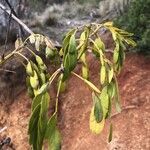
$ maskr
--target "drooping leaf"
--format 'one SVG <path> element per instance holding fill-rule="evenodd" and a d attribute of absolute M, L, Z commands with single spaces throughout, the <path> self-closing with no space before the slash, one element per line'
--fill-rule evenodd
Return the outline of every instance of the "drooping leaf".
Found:
<path fill-rule="evenodd" d="M 104 23 L 104 26 L 113 26 L 113 22 L 109 21 L 109 22 Z"/>
<path fill-rule="evenodd" d="M 101 103 L 103 111 L 104 118 L 105 118 L 108 112 L 109 104 L 109 99 L 108 95 L 107 86 L 105 86 L 102 90 L 100 96 Z"/>
<path fill-rule="evenodd" d="M 31 64 L 31 62 L 29 61 L 26 67 L 26 71 L 29 76 L 33 76 L 34 75 L 33 70 Z"/>
<path fill-rule="evenodd" d="M 97 50 L 98 51 L 103 50 L 101 51 L 105 51 L 105 46 L 101 39 L 100 38 L 96 38 L 94 44 L 94 45 Z"/>
<path fill-rule="evenodd" d="M 111 82 L 114 74 L 112 66 L 110 70 L 108 70 L 108 78 L 109 84 Z"/>
<path fill-rule="evenodd" d="M 45 52 L 46 58 L 50 58 L 51 59 L 55 57 L 55 53 L 53 48 L 52 50 L 51 48 L 47 46 L 45 50 Z"/>
<path fill-rule="evenodd" d="M 55 127 L 54 131 L 53 131 L 51 136 L 49 140 L 49 150 L 60 150 L 61 148 L 61 136 L 59 130 L 56 128 Z"/>
<path fill-rule="evenodd" d="M 36 55 L 35 57 L 36 59 L 36 63 L 37 61 L 38 65 L 43 65 L 44 64 L 43 61 L 40 56 Z"/>
<path fill-rule="evenodd" d="M 105 121 L 104 117 L 103 120 L 101 122 L 97 123 L 94 115 L 94 108 L 93 106 L 91 111 L 90 118 L 90 129 L 93 133 L 98 134 L 103 130 L 105 122 Z"/>
<path fill-rule="evenodd" d="M 17 40 L 15 42 L 15 49 L 17 49 L 21 47 L 22 45 L 23 47 L 23 43 L 22 38 L 17 38 Z"/>
<path fill-rule="evenodd" d="M 40 88 L 38 91 L 38 94 L 42 94 L 46 92 L 47 92 L 49 85 L 49 83 L 44 83 Z"/>
<path fill-rule="evenodd" d="M 105 66 L 101 66 L 100 73 L 100 78 L 101 84 L 105 84 L 104 83 L 106 80 L 106 70 Z"/>
<path fill-rule="evenodd" d="M 35 43 L 36 39 L 35 40 L 35 35 L 33 34 L 31 34 L 29 38 L 30 43 L 33 44 Z"/>
<path fill-rule="evenodd" d="M 67 54 L 64 61 L 64 70 L 63 77 L 62 81 L 65 81 L 68 77 L 70 73 L 70 61 L 69 54 Z"/>
<path fill-rule="evenodd" d="M 45 84 L 46 82 L 46 76 L 42 71 L 40 74 L 41 84 Z"/>
<path fill-rule="evenodd" d="M 37 130 L 37 128 L 39 117 L 41 106 L 41 104 L 38 104 L 33 111 L 31 116 L 30 119 L 29 124 L 28 133 L 30 136 L 30 144 L 33 144 L 34 139 L 33 136 L 34 138 L 33 132 L 36 127 Z"/>
<path fill-rule="evenodd" d="M 89 72 L 88 65 L 86 59 L 86 55 L 87 54 L 83 53 L 80 59 L 82 63 L 82 77 L 88 80 L 89 76 Z"/>
<path fill-rule="evenodd" d="M 116 46 L 114 50 L 113 59 L 114 63 L 117 63 L 119 55 L 119 43 L 116 43 Z"/>
<path fill-rule="evenodd" d="M 47 115 L 48 111 L 49 103 L 50 99 L 49 95 L 46 91 L 43 95 L 42 93 L 41 108 L 39 117 L 38 126 L 38 131 L 37 144 L 37 148 L 40 150 L 41 150 L 43 145 L 44 139 L 46 132 L 47 128 L 48 114 Z"/>
<path fill-rule="evenodd" d="M 109 144 L 112 140 L 113 131 L 113 127 L 111 123 L 109 131 L 108 143 L 109 141 Z"/>
<path fill-rule="evenodd" d="M 75 33 L 76 29 L 73 29 L 69 31 L 66 35 L 63 41 L 63 47 L 62 47 L 64 54 L 64 60 L 66 56 L 66 55 L 68 52 L 68 48 L 70 40 L 71 35 Z"/>
<path fill-rule="evenodd" d="M 42 99 L 42 95 L 40 95 L 42 94 L 38 95 L 33 98 L 32 105 L 32 111 L 34 111 L 37 106 L 41 103 Z"/>
<path fill-rule="evenodd" d="M 36 71 L 34 71 L 34 76 L 32 76 L 34 77 L 30 76 L 30 84 L 33 89 L 37 89 L 39 84 L 39 82 L 38 77 Z"/>
<path fill-rule="evenodd" d="M 103 119 L 103 110 L 101 104 L 101 102 L 98 96 L 93 92 L 92 95 L 93 100 L 94 104 L 94 115 L 97 123 L 101 122 Z"/>
<path fill-rule="evenodd" d="M 40 42 L 36 37 L 35 45 L 35 49 L 38 51 L 40 51 Z"/>
<path fill-rule="evenodd" d="M 120 101 L 118 88 L 118 84 L 116 80 L 114 81 L 115 89 L 115 95 L 114 96 L 115 104 L 117 112 L 119 112 L 120 114 L 121 110 Z"/>
<path fill-rule="evenodd" d="M 69 60 L 70 64 L 69 69 L 70 72 L 73 71 L 77 64 L 77 53 L 75 52 L 74 54 L 70 54 L 69 56 Z"/>
<path fill-rule="evenodd" d="M 69 44 L 68 51 L 70 54 L 73 54 L 77 51 L 76 46 L 75 35 L 73 33 L 70 38 Z"/>

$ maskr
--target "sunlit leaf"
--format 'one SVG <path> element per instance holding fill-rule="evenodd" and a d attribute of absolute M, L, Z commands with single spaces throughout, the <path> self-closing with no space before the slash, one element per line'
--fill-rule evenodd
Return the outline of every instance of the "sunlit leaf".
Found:
<path fill-rule="evenodd" d="M 94 115 L 94 108 L 93 106 L 91 111 L 90 118 L 90 129 L 93 133 L 97 134 L 101 133 L 104 127 L 105 121 L 104 117 L 103 120 L 101 122 L 97 123 Z"/>
<path fill-rule="evenodd" d="M 31 62 L 29 61 L 26 67 L 26 71 L 29 76 L 33 76 L 34 75 L 33 70 L 31 64 Z"/>
<path fill-rule="evenodd" d="M 105 86 L 102 90 L 100 96 L 101 103 L 103 110 L 103 114 L 105 118 L 107 113 L 108 113 L 109 103 L 109 99 L 108 95 L 107 86 Z"/>
<path fill-rule="evenodd" d="M 108 69 L 108 79 L 109 83 L 110 83 L 112 79 L 114 74 L 113 69 L 112 67 L 109 71 Z"/>
<path fill-rule="evenodd" d="M 36 71 L 34 71 L 34 76 L 32 76 L 34 77 L 30 76 L 30 84 L 32 88 L 37 89 L 37 88 L 39 84 L 38 76 L 37 75 Z"/>
<path fill-rule="evenodd" d="M 105 84 L 104 83 L 106 79 L 106 70 L 105 66 L 101 66 L 100 74 L 100 78 L 101 84 Z"/>
<path fill-rule="evenodd" d="M 94 115 L 97 123 L 101 122 L 103 119 L 103 110 L 101 104 L 101 102 L 98 96 L 97 96 L 93 91 L 92 96 L 94 103 Z"/>
<path fill-rule="evenodd" d="M 35 40 L 35 35 L 33 34 L 31 34 L 29 38 L 30 43 L 33 44 L 35 43 L 36 39 Z"/>
<path fill-rule="evenodd" d="M 49 86 L 49 83 L 44 83 L 38 91 L 38 94 L 42 94 L 46 92 Z"/>
<path fill-rule="evenodd" d="M 73 33 L 70 38 L 69 44 L 68 51 L 70 54 L 74 54 L 77 50 L 76 51 L 76 46 L 75 35 Z"/>

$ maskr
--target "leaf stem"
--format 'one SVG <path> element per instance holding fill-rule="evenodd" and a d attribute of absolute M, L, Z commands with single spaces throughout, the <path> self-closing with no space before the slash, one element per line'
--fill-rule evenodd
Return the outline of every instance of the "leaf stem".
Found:
<path fill-rule="evenodd" d="M 87 80 L 83 78 L 79 75 L 74 72 L 71 72 L 71 73 L 83 81 L 93 90 L 97 93 L 102 93 L 100 91 L 94 84 Z"/>
<path fill-rule="evenodd" d="M 55 112 L 56 114 L 58 111 L 58 104 L 60 91 L 61 86 L 62 82 L 63 74 L 61 74 L 60 79 L 58 86 L 56 98 Z"/>

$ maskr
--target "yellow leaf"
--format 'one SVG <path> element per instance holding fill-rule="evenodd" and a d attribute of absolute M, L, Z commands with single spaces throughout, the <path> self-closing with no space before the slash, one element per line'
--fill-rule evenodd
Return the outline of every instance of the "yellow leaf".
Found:
<path fill-rule="evenodd" d="M 100 78 L 101 84 L 104 84 L 106 77 L 106 70 L 105 66 L 101 66 L 100 74 Z"/>
<path fill-rule="evenodd" d="M 54 49 L 55 48 L 51 40 L 47 37 L 45 37 L 45 42 L 48 48 L 49 47 L 50 49 Z"/>
<path fill-rule="evenodd" d="M 104 117 L 103 120 L 101 122 L 97 123 L 95 119 L 94 112 L 94 108 L 93 106 L 91 111 L 90 118 L 90 130 L 94 133 L 98 134 L 103 130 L 105 122 L 105 121 Z"/>
<path fill-rule="evenodd" d="M 113 26 L 113 22 L 107 22 L 103 24 L 106 26 Z"/>
<path fill-rule="evenodd" d="M 35 42 L 35 37 L 33 33 L 31 36 L 30 34 L 29 40 L 31 44 L 34 44 Z"/>
<path fill-rule="evenodd" d="M 112 67 L 108 72 L 108 77 L 109 83 L 110 83 L 113 77 L 113 72 L 114 74 L 113 69 Z"/>
<path fill-rule="evenodd" d="M 17 49 L 23 45 L 23 42 L 21 38 L 18 38 L 15 42 L 15 49 Z"/>

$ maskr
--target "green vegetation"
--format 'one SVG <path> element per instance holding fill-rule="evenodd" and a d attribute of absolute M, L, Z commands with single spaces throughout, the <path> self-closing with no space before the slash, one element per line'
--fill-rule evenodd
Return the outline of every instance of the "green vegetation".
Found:
<path fill-rule="evenodd" d="M 133 32 L 135 35 L 134 39 L 137 41 L 137 46 L 136 51 L 141 52 L 146 54 L 150 54 L 150 0 L 133 0 L 131 3 L 129 8 L 127 12 L 123 15 L 118 18 L 115 22 L 117 26 L 123 28 L 128 31 L 131 32 Z"/>
<path fill-rule="evenodd" d="M 31 34 L 24 42 L 19 38 L 15 43 L 15 50 L 10 53 L 2 60 L 0 62 L 1 66 L 5 61 L 14 56 L 20 57 L 25 60 L 24 64 L 26 71 L 27 76 L 26 80 L 28 91 L 28 93 L 32 100 L 31 112 L 31 116 L 29 122 L 28 135 L 29 133 L 29 142 L 33 150 L 40 150 L 44 149 L 44 143 L 48 143 L 48 149 L 53 150 L 61 150 L 61 136 L 59 130 L 57 126 L 58 116 L 58 103 L 59 97 L 61 92 L 65 90 L 66 81 L 72 75 L 80 79 L 90 88 L 92 93 L 93 105 L 91 109 L 91 113 L 89 118 L 89 124 L 90 128 L 93 133 L 98 134 L 103 130 L 105 123 L 105 119 L 111 119 L 111 109 L 113 104 L 115 104 L 117 112 L 121 111 L 118 86 L 117 79 L 117 75 L 119 74 L 124 62 L 125 56 L 124 50 L 126 44 L 133 46 L 135 45 L 134 41 L 131 38 L 133 34 L 127 32 L 113 26 L 112 22 L 106 22 L 108 23 L 101 24 L 93 23 L 75 28 L 69 31 L 66 35 L 63 40 L 61 49 L 59 51 L 53 44 L 49 38 L 40 34 Z M 89 77 L 89 72 L 90 72 L 87 61 L 87 56 L 90 48 L 92 56 L 98 59 L 99 63 L 99 84 L 97 84 L 101 86 L 94 85 Z M 115 47 L 112 53 L 112 57 L 108 59 L 106 53 L 105 45 L 98 34 L 101 28 L 105 28 L 111 32 L 114 42 Z M 51 103 L 51 96 L 49 92 L 49 88 L 53 83 L 54 80 L 58 80 L 54 111 L 49 115 L 49 110 Z M 51 62 L 56 60 L 60 60 L 59 61 L 53 73 L 49 73 L 47 67 L 42 58 L 38 55 L 39 51 L 44 52 L 45 58 Z M 33 61 L 28 58 L 22 53 L 23 49 L 27 50 L 35 57 L 35 61 Z M 81 70 L 80 74 L 77 74 L 73 71 L 80 61 L 81 66 Z M 109 142 L 111 141 L 112 137 L 112 124 L 110 127 Z M 30 43 L 36 50 L 36 52 L 30 48 Z"/>

